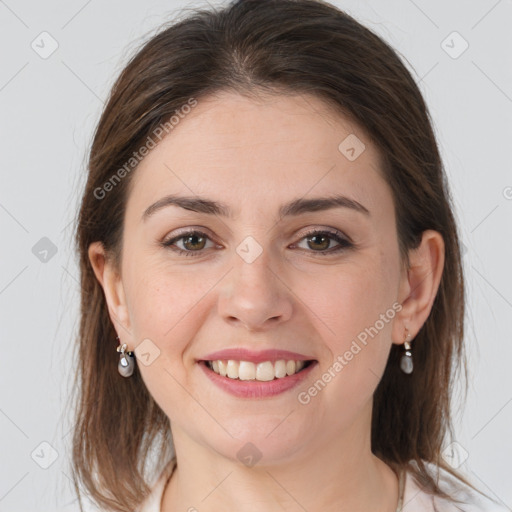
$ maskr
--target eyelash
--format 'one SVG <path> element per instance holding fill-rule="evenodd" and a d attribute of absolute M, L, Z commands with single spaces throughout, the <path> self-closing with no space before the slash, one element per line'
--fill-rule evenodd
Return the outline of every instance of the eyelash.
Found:
<path fill-rule="evenodd" d="M 314 229 L 304 234 L 300 240 L 317 235 L 326 235 L 340 244 L 337 248 L 324 251 L 308 251 L 305 249 L 301 249 L 311 252 L 315 255 L 324 256 L 339 252 L 343 250 L 349 249 L 354 247 L 354 244 L 346 239 L 339 231 L 322 230 Z M 181 239 L 196 235 L 201 237 L 205 237 L 209 240 L 212 240 L 205 233 L 196 230 L 192 230 L 180 234 L 180 235 L 169 240 L 162 242 L 161 245 L 181 255 L 196 257 L 205 251 L 204 250 L 192 251 L 183 250 L 177 247 L 172 247 L 173 244 Z"/>

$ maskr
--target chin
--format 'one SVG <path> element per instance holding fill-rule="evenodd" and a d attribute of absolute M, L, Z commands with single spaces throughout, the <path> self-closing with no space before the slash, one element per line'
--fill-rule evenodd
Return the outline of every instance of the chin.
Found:
<path fill-rule="evenodd" d="M 285 415 L 280 417 L 271 416 L 265 419 L 261 418 L 256 423 L 253 419 L 239 420 L 235 426 L 230 425 L 229 431 L 234 438 L 229 437 L 227 433 L 215 439 L 203 439 L 212 449 L 224 457 L 249 467 L 258 466 L 275 466 L 292 460 L 311 443 L 311 429 L 305 426 L 301 428 L 297 425 L 292 426 L 287 420 L 283 421 Z M 290 418 L 295 414 L 291 413 Z"/>

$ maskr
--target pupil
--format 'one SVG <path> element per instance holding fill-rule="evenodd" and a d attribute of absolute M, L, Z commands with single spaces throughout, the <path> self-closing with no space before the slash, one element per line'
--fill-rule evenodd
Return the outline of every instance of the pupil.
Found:
<path fill-rule="evenodd" d="M 324 235 L 313 235 L 311 238 L 312 240 L 317 239 L 323 239 L 327 242 L 326 244 L 324 243 L 322 248 L 327 248 L 329 244 L 329 238 Z"/>
<path fill-rule="evenodd" d="M 203 239 L 204 241 L 204 237 L 201 237 L 197 235 L 190 235 L 186 240 L 185 244 L 189 244 L 190 242 L 190 240 L 197 239 Z M 192 245 L 195 245 L 193 242 Z"/>

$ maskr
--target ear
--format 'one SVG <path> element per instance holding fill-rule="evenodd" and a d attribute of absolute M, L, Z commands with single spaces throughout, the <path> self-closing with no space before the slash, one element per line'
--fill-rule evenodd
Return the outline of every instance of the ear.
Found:
<path fill-rule="evenodd" d="M 408 330 L 410 336 L 409 341 L 413 340 L 429 316 L 439 287 L 444 266 L 445 254 L 445 245 L 441 234 L 433 230 L 425 230 L 422 235 L 421 244 L 415 249 L 409 251 L 410 267 L 403 269 L 399 290 L 398 300 L 401 304 L 402 308 L 396 317 L 393 327 L 392 337 L 395 344 L 403 344 Z"/>
<path fill-rule="evenodd" d="M 103 288 L 111 320 L 117 332 L 119 333 L 131 334 L 129 318 L 124 289 L 119 271 L 115 268 L 111 258 L 108 257 L 101 242 L 92 242 L 88 249 L 88 256 L 96 277 Z M 119 338 L 123 339 L 121 334 Z"/>

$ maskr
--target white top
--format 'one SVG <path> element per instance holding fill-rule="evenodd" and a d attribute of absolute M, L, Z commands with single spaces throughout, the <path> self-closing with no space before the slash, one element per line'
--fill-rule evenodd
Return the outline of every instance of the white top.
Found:
<path fill-rule="evenodd" d="M 440 481 L 438 485 L 445 491 L 450 491 L 451 495 L 466 502 L 461 504 L 451 502 L 423 491 L 418 486 L 409 472 L 402 474 L 399 481 L 400 491 L 400 497 L 397 512 L 510 512 L 504 505 L 495 504 L 464 484 L 444 470 L 440 468 Z M 151 493 L 139 508 L 138 512 L 161 512 L 161 503 L 166 485 L 175 467 L 175 460 L 172 460 L 163 471 L 155 483 Z M 433 463 L 426 463 L 427 467 L 434 468 Z"/>
<path fill-rule="evenodd" d="M 464 502 L 462 503 L 456 503 L 425 492 L 418 486 L 408 471 L 405 477 L 405 486 L 403 498 L 403 508 L 397 510 L 405 512 L 505 512 L 510 510 L 504 505 L 493 502 L 460 481 L 445 470 L 441 468 L 439 470 L 439 480 L 438 484 L 440 488 L 455 498 Z M 432 474 L 435 474 L 435 465 L 431 463 L 425 463 Z M 481 485 L 476 486 L 490 496 L 492 494 Z"/>

